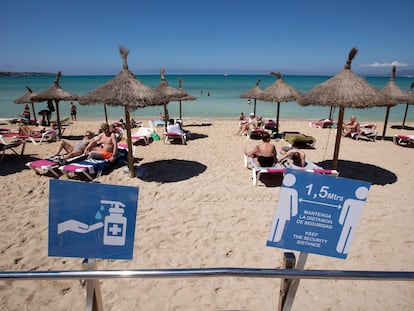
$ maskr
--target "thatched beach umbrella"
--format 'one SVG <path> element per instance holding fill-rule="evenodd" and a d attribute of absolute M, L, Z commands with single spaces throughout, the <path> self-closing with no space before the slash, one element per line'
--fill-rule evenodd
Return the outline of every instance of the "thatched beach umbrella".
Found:
<path fill-rule="evenodd" d="M 414 103 L 414 98 L 408 93 L 399 88 L 395 82 L 396 66 L 393 66 L 391 75 L 390 80 L 384 87 L 380 89 L 381 92 L 388 97 L 389 97 L 390 101 L 388 102 L 387 107 L 382 136 L 383 140 L 385 137 L 388 120 L 390 108 L 392 106 L 394 106 L 399 103 L 405 103 L 409 104 Z"/>
<path fill-rule="evenodd" d="M 127 135 L 128 153 L 128 165 L 131 178 L 135 176 L 134 165 L 134 161 L 132 151 L 131 128 L 130 119 L 130 112 L 138 108 L 154 105 L 161 104 L 163 99 L 157 92 L 150 87 L 145 85 L 137 79 L 133 73 L 128 70 L 127 57 L 129 52 L 125 47 L 121 46 L 119 50 L 123 61 L 123 69 L 118 75 L 93 91 L 79 98 L 79 103 L 84 105 L 87 104 L 95 104 L 100 103 L 115 106 L 124 106 Z"/>
<path fill-rule="evenodd" d="M 26 87 L 28 91 L 23 95 L 15 100 L 14 103 L 19 104 L 31 104 L 34 118 L 35 123 L 37 123 L 36 115 L 34 106 L 34 102 L 32 98 L 31 97 L 36 95 L 27 85 Z"/>
<path fill-rule="evenodd" d="M 277 102 L 276 127 L 276 135 L 279 136 L 279 125 L 280 103 L 283 102 L 287 102 L 296 101 L 301 98 L 301 93 L 291 86 L 284 81 L 280 72 L 272 72 L 269 74 L 276 76 L 277 80 L 263 91 L 261 95 L 258 99 L 269 102 Z"/>
<path fill-rule="evenodd" d="M 156 91 L 162 95 L 165 100 L 164 103 L 165 128 L 166 131 L 167 125 L 167 105 L 169 101 L 175 101 L 188 95 L 189 94 L 185 93 L 182 89 L 178 89 L 171 87 L 168 83 L 165 78 L 165 71 L 162 67 L 160 70 L 161 80 L 160 84 L 155 88 Z"/>
<path fill-rule="evenodd" d="M 182 120 L 182 101 L 185 101 L 196 100 L 197 98 L 189 94 L 183 90 L 182 85 L 182 78 L 179 78 L 178 81 L 179 81 L 179 85 L 178 90 L 181 90 L 187 94 L 186 96 L 177 98 L 174 98 L 170 101 L 179 101 L 179 112 L 180 120 Z"/>
<path fill-rule="evenodd" d="M 310 105 L 329 106 L 339 107 L 338 121 L 333 162 L 333 169 L 337 169 L 338 163 L 339 150 L 343 121 L 345 107 L 360 108 L 366 108 L 376 106 L 382 106 L 387 99 L 384 95 L 362 78 L 354 74 L 351 70 L 351 63 L 358 50 L 354 47 L 350 52 L 346 64 L 342 70 L 333 77 L 315 87 L 303 95 L 298 103 L 304 106 Z"/>
<path fill-rule="evenodd" d="M 256 100 L 260 98 L 262 96 L 263 92 L 264 91 L 260 89 L 259 85 L 260 83 L 263 79 L 261 78 L 259 79 L 258 79 L 255 85 L 250 89 L 244 93 L 240 95 L 240 98 L 246 98 L 250 99 L 253 98 L 254 100 L 254 108 L 253 112 L 256 116 Z"/>
<path fill-rule="evenodd" d="M 58 130 L 58 137 L 61 138 L 61 125 L 60 121 L 59 102 L 62 101 L 77 101 L 79 97 L 64 90 L 63 90 L 59 84 L 59 82 L 61 75 L 61 71 L 59 71 L 54 82 L 50 88 L 36 95 L 31 97 L 32 100 L 36 102 L 51 100 L 55 101 L 56 106 L 56 110 Z"/>
<path fill-rule="evenodd" d="M 402 124 L 402 128 L 406 127 L 405 126 L 406 119 L 408 111 L 408 108 L 410 104 L 414 104 L 414 99 L 413 100 L 411 103 L 407 103 L 406 106 L 404 115 Z M 411 82 L 409 93 L 412 98 L 414 98 L 414 94 L 413 91 L 414 85 L 414 81 L 412 84 Z"/>

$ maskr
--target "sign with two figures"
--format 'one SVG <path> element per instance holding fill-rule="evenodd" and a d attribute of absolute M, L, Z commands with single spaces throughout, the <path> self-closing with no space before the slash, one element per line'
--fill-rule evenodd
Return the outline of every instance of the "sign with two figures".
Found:
<path fill-rule="evenodd" d="M 275 247 L 323 255 L 345 259 L 347 255 L 353 237 L 365 202 L 371 185 L 366 182 L 311 173 L 291 169 L 286 171 L 274 216 L 267 241 L 267 246 Z"/>

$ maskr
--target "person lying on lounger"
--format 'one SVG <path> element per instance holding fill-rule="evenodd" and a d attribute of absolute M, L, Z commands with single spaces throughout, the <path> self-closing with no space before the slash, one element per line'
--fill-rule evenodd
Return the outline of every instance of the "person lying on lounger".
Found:
<path fill-rule="evenodd" d="M 252 157 L 255 162 L 258 166 L 265 167 L 271 167 L 278 162 L 276 149 L 275 145 L 270 142 L 270 136 L 268 132 L 264 132 L 262 136 L 262 143 L 256 146 L 253 150 L 249 151 L 245 151 L 245 153 L 248 157 Z"/>
<path fill-rule="evenodd" d="M 296 166 L 301 167 L 305 167 L 306 165 L 306 157 L 305 153 L 301 150 L 297 149 L 291 149 L 287 151 L 282 150 L 281 152 L 283 156 L 279 158 L 279 163 L 283 163 L 286 160 Z"/>
<path fill-rule="evenodd" d="M 63 150 L 67 153 L 65 155 L 61 157 L 61 160 L 65 160 L 69 159 L 73 157 L 79 156 L 83 154 L 86 148 L 90 141 L 95 135 L 94 133 L 90 131 L 86 131 L 85 135 L 81 141 L 73 145 L 71 145 L 68 141 L 64 140 L 61 140 L 57 151 L 54 155 L 53 157 L 60 156 L 60 155 Z"/>
<path fill-rule="evenodd" d="M 88 159 L 108 160 L 113 161 L 117 151 L 117 142 L 116 137 L 114 132 L 112 132 L 109 125 L 104 122 L 101 126 L 102 132 L 91 140 L 86 148 L 84 153 L 88 156 Z"/>

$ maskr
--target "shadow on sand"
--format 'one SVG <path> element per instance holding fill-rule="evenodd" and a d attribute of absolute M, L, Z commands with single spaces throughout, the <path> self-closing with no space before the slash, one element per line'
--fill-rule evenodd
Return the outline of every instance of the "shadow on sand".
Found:
<path fill-rule="evenodd" d="M 191 178 L 197 176 L 205 171 L 207 167 L 199 162 L 183 160 L 173 159 L 168 160 L 162 160 L 153 162 L 145 163 L 139 166 L 138 170 L 139 174 L 138 175 L 141 180 L 149 182 L 171 183 L 186 180 Z"/>
<path fill-rule="evenodd" d="M 392 172 L 383 168 L 370 164 L 358 162 L 343 160 L 339 160 L 338 165 L 339 177 L 359 180 L 368 182 L 374 185 L 383 185 L 392 184 L 397 181 L 397 176 Z M 332 160 L 325 160 L 316 164 L 328 169 L 332 168 Z"/>

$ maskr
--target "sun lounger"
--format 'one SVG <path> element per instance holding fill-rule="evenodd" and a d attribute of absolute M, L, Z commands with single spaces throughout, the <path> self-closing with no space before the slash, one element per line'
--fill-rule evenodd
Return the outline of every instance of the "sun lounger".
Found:
<path fill-rule="evenodd" d="M 54 177 L 59 178 L 60 174 L 58 169 L 60 165 L 62 165 L 61 157 L 58 156 L 47 159 L 42 159 L 33 161 L 26 163 L 26 166 L 34 171 L 35 171 L 35 173 L 39 175 L 43 175 L 52 174 Z M 65 160 L 65 164 L 68 164 L 85 159 L 85 155 L 78 155 L 80 156 L 73 157 L 69 159 Z"/>
<path fill-rule="evenodd" d="M 184 145 L 186 144 L 186 135 L 185 133 L 181 134 L 182 133 L 168 132 L 164 132 L 163 136 L 164 144 L 177 142 Z"/>
<path fill-rule="evenodd" d="M 373 142 L 376 141 L 376 136 L 377 138 L 378 133 L 376 129 L 376 125 L 374 124 L 361 124 L 360 127 L 360 131 L 356 132 L 350 133 L 350 137 L 356 140 L 358 140 L 362 138 L 366 138 L 365 139 Z"/>
<path fill-rule="evenodd" d="M 59 168 L 65 176 L 69 178 L 73 178 L 78 175 L 82 174 L 87 178 L 92 181 L 94 179 L 92 175 L 99 177 L 102 173 L 105 167 L 109 162 L 105 160 L 86 159 L 86 160 L 81 161 L 74 163 L 64 165 L 59 167 Z"/>
<path fill-rule="evenodd" d="M 289 143 L 290 148 L 291 147 L 293 146 L 300 147 L 313 148 L 315 143 L 316 143 L 316 139 L 314 137 L 300 133 L 301 132 L 287 131 L 286 131 L 282 133 L 282 139 Z"/>
<path fill-rule="evenodd" d="M 261 174 L 283 174 L 286 172 L 286 168 L 299 169 L 304 171 L 313 173 L 326 174 L 336 176 L 340 174 L 335 170 L 328 170 L 321 167 L 308 160 L 307 161 L 307 165 L 304 167 L 299 167 L 292 164 L 286 164 L 288 163 L 281 164 L 277 163 L 272 167 L 262 167 L 257 165 L 252 158 L 244 154 L 244 166 L 247 168 L 251 168 L 252 172 L 252 181 L 254 186 L 256 186 L 258 181 L 260 178 Z"/>
<path fill-rule="evenodd" d="M 0 135 L 0 147 L 1 157 L 0 161 L 2 161 L 7 150 L 10 150 L 14 153 L 18 155 L 20 153 L 17 153 L 16 149 L 21 146 L 21 150 L 20 155 L 24 155 L 25 143 L 27 143 L 23 140 L 17 140 L 10 142 L 5 142 L 2 137 L 2 135 Z"/>
<path fill-rule="evenodd" d="M 163 120 L 149 120 L 149 122 L 148 122 L 150 127 L 155 131 L 155 128 L 159 126 L 165 126 L 166 122 Z"/>
<path fill-rule="evenodd" d="M 45 175 L 49 173 L 51 173 L 54 177 L 58 178 L 59 174 L 57 170 L 59 166 L 59 164 L 60 163 L 45 159 L 40 159 L 42 160 L 38 160 L 26 163 L 26 166 L 36 172 L 36 174 L 41 175 Z"/>
<path fill-rule="evenodd" d="M 309 126 L 311 127 L 322 128 L 336 128 L 336 124 L 334 120 L 330 119 L 321 119 L 317 121 L 313 121 L 309 122 Z"/>
<path fill-rule="evenodd" d="M 91 181 L 95 178 L 100 177 L 103 172 L 105 168 L 110 167 L 118 163 L 124 162 L 126 163 L 128 152 L 127 147 L 122 144 L 118 144 L 118 152 L 113 163 L 107 160 L 87 159 L 81 161 L 68 164 L 59 167 L 59 169 L 66 177 L 70 178 L 74 178 L 82 175 Z"/>
<path fill-rule="evenodd" d="M 267 132 L 267 130 L 263 128 L 256 128 L 254 129 L 249 129 L 249 131 L 247 133 L 247 139 L 262 139 L 263 134 L 266 132 Z"/>
<path fill-rule="evenodd" d="M 141 141 L 146 145 L 148 145 L 149 144 L 152 137 L 152 133 L 154 132 L 153 128 L 145 127 L 140 127 L 136 132 L 132 134 L 131 138 L 132 138 L 134 144 L 136 144 L 140 142 Z"/>
<path fill-rule="evenodd" d="M 414 146 L 414 135 L 406 135 L 396 134 L 395 136 L 394 134 L 393 141 L 394 143 L 401 146 Z"/>
<path fill-rule="evenodd" d="M 57 133 L 57 130 L 48 130 L 43 133 L 28 135 L 22 135 L 17 132 L 13 132 L 5 133 L 3 135 L 4 137 L 8 137 L 10 138 L 10 142 L 18 140 L 27 140 L 31 141 L 34 145 L 39 145 L 44 141 L 48 140 L 52 137 L 56 137 Z M 61 133 L 63 133 L 65 129 L 62 129 Z"/>

